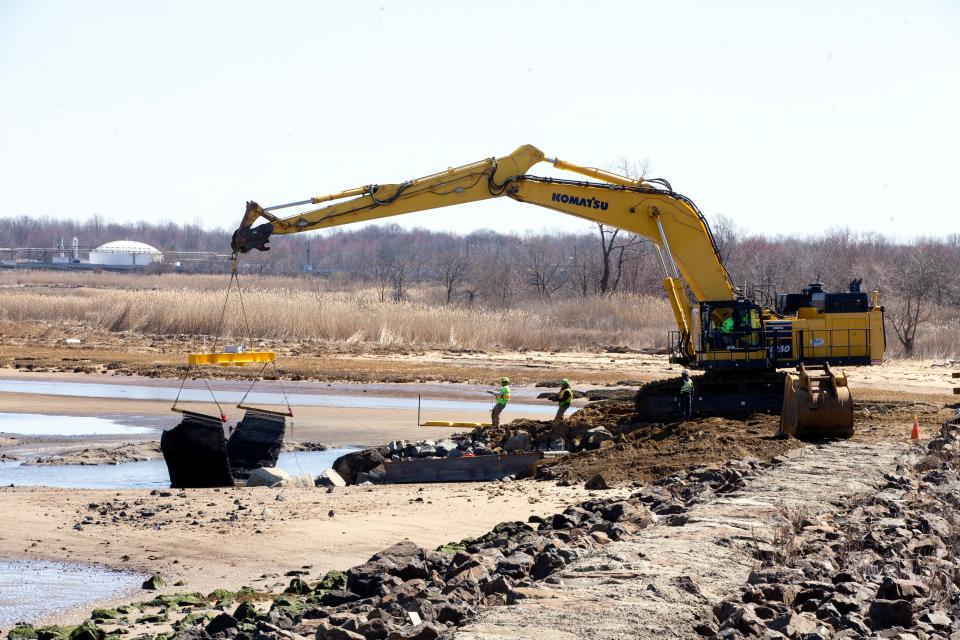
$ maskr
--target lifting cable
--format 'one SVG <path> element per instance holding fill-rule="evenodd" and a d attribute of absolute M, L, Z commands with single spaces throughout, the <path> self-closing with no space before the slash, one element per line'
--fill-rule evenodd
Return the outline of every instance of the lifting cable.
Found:
<path fill-rule="evenodd" d="M 216 417 L 180 409 L 177 406 L 186 381 L 193 367 L 206 363 L 218 362 L 223 365 L 235 364 L 241 366 L 247 362 L 263 362 L 263 365 L 251 384 L 237 405 L 238 408 L 247 409 L 275 415 L 289 416 L 293 415 L 288 396 L 283 386 L 273 353 L 250 353 L 251 359 L 236 356 L 218 360 L 217 355 L 232 356 L 234 354 L 219 354 L 217 348 L 224 331 L 226 322 L 226 314 L 233 285 L 236 281 L 239 303 L 244 323 L 247 339 L 241 341 L 241 348 L 238 354 L 246 353 L 246 347 L 248 342 L 252 345 L 253 340 L 248 317 L 243 299 L 238 270 L 238 256 L 234 253 L 231 263 L 231 275 L 215 333 L 212 354 L 192 354 L 188 362 L 188 366 L 181 380 L 181 384 L 171 410 L 176 412 L 209 418 L 218 419 L 222 422 L 227 422 L 227 417 L 208 382 L 206 377 L 201 378 L 218 409 L 220 415 Z M 272 364 L 288 411 L 283 412 L 247 406 L 243 404 L 255 385 L 261 380 L 266 366 Z"/>

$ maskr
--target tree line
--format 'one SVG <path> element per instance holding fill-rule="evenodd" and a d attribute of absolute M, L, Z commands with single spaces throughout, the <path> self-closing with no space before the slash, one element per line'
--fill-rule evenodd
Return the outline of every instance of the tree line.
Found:
<path fill-rule="evenodd" d="M 388 224 L 275 237 L 270 252 L 254 252 L 243 259 L 246 272 L 276 275 L 310 274 L 338 287 L 373 286 L 381 301 L 405 301 L 413 288 L 429 287 L 436 292 L 436 303 L 507 308 L 560 297 L 587 297 L 621 292 L 660 295 L 664 270 L 654 244 L 644 238 L 602 225 L 581 233 L 505 234 L 483 229 L 465 235 Z M 829 291 L 846 291 L 851 281 L 862 278 L 865 291 L 878 290 L 887 309 L 888 328 L 907 354 L 913 353 L 918 328 L 931 319 L 956 318 L 960 311 L 960 234 L 905 243 L 876 234 L 839 229 L 814 237 L 763 236 L 746 232 L 721 215 L 711 219 L 716 247 L 736 286 L 770 305 L 773 291 L 794 292 L 812 282 L 822 282 Z M 78 237 L 82 245 L 93 246 L 116 238 L 143 241 L 167 252 L 209 251 L 224 255 L 229 252 L 230 231 L 205 229 L 199 224 L 108 223 L 96 216 L 86 220 L 20 217 L 0 219 L 0 247 L 56 247 L 61 238 Z M 227 269 L 223 258 L 212 269 Z"/>

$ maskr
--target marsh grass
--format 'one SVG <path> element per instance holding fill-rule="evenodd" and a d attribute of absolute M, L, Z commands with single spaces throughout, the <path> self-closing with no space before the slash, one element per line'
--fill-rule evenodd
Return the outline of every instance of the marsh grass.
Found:
<path fill-rule="evenodd" d="M 227 305 L 224 335 L 270 339 L 319 339 L 359 343 L 472 349 L 549 350 L 583 350 L 602 345 L 622 345 L 634 348 L 663 348 L 674 322 L 666 301 L 649 296 L 616 295 L 612 296 L 527 302 L 519 308 L 494 309 L 477 306 L 451 306 L 434 303 L 438 292 L 426 287 L 412 291 L 409 302 L 380 302 L 374 290 L 332 291 L 315 278 L 246 278 L 243 295 L 248 331 L 235 289 Z M 15 282 L 8 273 L 0 281 L 0 320 L 7 322 L 81 322 L 93 328 L 161 335 L 216 335 L 225 298 L 225 276 L 132 276 L 120 274 L 68 274 L 71 278 L 50 278 L 52 274 L 40 273 L 28 280 L 19 273 Z"/>
<path fill-rule="evenodd" d="M 609 296 L 565 297 L 543 300 L 532 297 L 511 308 L 502 309 L 473 305 L 444 305 L 442 288 L 428 284 L 411 287 L 404 303 L 381 302 L 374 287 L 346 287 L 334 280 L 307 276 L 299 277 L 243 275 L 242 280 L 250 331 L 245 330 L 234 290 L 227 312 L 226 335 L 275 339 L 321 339 L 359 343 L 472 349 L 587 350 L 606 345 L 661 349 L 668 347 L 668 332 L 676 328 L 669 306 L 663 298 L 649 295 L 616 294 Z M 166 335 L 215 335 L 228 279 L 225 275 L 197 274 L 138 274 L 47 271 L 0 271 L 0 320 L 10 322 L 82 322 L 99 329 Z M 960 311 L 942 308 L 931 311 L 931 319 L 919 327 L 914 357 L 937 359 L 960 359 Z M 899 341 L 888 335 L 887 357 L 903 357 Z"/>

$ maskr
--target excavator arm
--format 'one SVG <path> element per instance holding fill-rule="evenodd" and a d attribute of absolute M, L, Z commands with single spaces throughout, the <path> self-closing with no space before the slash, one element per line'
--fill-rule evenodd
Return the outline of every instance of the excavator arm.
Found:
<path fill-rule="evenodd" d="M 233 235 L 232 247 L 234 252 L 245 253 L 254 249 L 267 250 L 270 235 L 303 232 L 483 200 L 503 195 L 506 184 L 522 175 L 535 164 L 544 160 L 543 152 L 530 145 L 523 145 L 508 156 L 488 159 L 398 184 L 370 185 L 264 209 L 255 202 L 248 202 L 245 214 L 240 226 Z M 321 208 L 308 210 L 286 218 L 278 218 L 271 212 L 282 208 L 332 202 Z M 261 216 L 269 221 L 254 228 L 253 225 Z"/>
<path fill-rule="evenodd" d="M 245 253 L 254 249 L 267 250 L 271 235 L 316 230 L 504 196 L 631 232 L 651 240 L 657 248 L 665 274 L 664 286 L 689 356 L 694 356 L 692 310 L 684 288 L 684 281 L 698 301 L 735 300 L 734 288 L 719 256 L 707 223 L 691 200 L 674 192 L 665 181 L 635 180 L 599 169 L 582 167 L 559 160 L 546 158 L 540 150 L 525 144 L 509 155 L 485 160 L 398 184 L 371 185 L 287 204 L 264 208 L 250 201 L 240 226 L 233 235 L 232 246 L 234 253 Z M 601 182 L 561 180 L 527 175 L 526 170 L 541 161 L 548 161 L 558 168 L 596 179 Z M 288 207 L 328 203 L 332 203 L 280 219 L 271 212 Z M 262 217 L 268 222 L 253 226 Z"/>

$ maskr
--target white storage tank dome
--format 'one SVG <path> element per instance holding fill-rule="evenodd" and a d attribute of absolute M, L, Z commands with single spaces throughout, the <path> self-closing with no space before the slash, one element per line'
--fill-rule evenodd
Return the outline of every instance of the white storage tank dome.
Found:
<path fill-rule="evenodd" d="M 155 262 L 163 262 L 163 254 L 153 246 L 135 241 L 121 240 L 109 242 L 98 247 L 90 252 L 89 263 L 94 265 L 117 266 L 145 266 Z"/>

